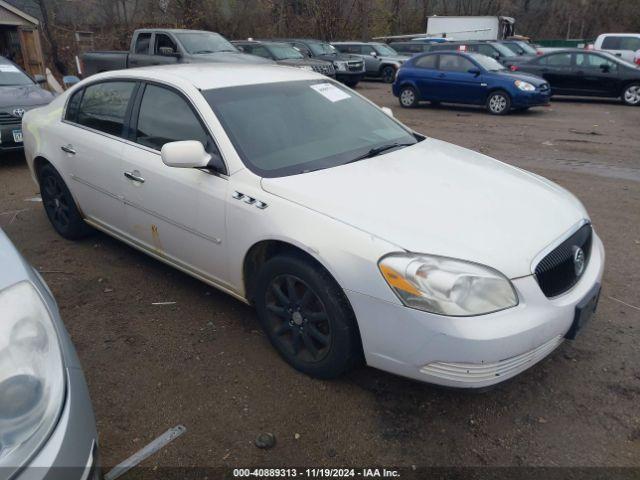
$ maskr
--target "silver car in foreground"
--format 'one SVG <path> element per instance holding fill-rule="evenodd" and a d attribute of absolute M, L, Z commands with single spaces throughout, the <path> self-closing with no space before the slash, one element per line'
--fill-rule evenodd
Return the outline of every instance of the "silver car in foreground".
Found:
<path fill-rule="evenodd" d="M 24 259 L 0 229 L 0 480 L 52 479 L 99 479 L 96 426 L 88 389 L 74 348 L 61 320 L 55 300 L 42 278 Z"/>

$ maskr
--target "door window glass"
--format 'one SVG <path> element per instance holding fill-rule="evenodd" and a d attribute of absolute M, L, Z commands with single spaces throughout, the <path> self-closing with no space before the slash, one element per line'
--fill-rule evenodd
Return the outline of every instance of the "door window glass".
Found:
<path fill-rule="evenodd" d="M 571 66 L 571 53 L 558 53 L 560 54 L 555 54 L 540 58 L 539 61 L 539 65 L 545 65 L 559 67 L 567 67 Z"/>
<path fill-rule="evenodd" d="M 145 55 L 149 53 L 149 46 L 151 37 L 151 33 L 140 33 L 137 38 L 135 48 L 135 53 L 138 54 L 145 54 Z"/>
<path fill-rule="evenodd" d="M 160 54 L 160 49 L 164 47 L 166 48 L 170 48 L 173 52 L 177 52 L 177 45 L 168 35 L 164 34 L 156 34 L 155 41 L 155 54 L 158 55 Z"/>
<path fill-rule="evenodd" d="M 82 99 L 77 117 L 77 123 L 116 136 L 122 136 L 125 117 L 130 99 L 135 86 L 135 82 L 114 82 L 101 83 L 88 86 Z"/>
<path fill-rule="evenodd" d="M 197 116 L 184 98 L 171 90 L 153 85 L 147 85 L 141 102 L 137 125 L 136 142 L 156 150 L 161 150 L 164 144 L 175 141 L 194 140 L 200 141 L 206 148 L 211 147 L 208 136 Z"/>
<path fill-rule="evenodd" d="M 267 48 L 262 45 L 256 45 L 252 47 L 252 49 L 251 54 L 270 59 L 272 58 L 271 55 L 267 49 Z"/>
<path fill-rule="evenodd" d="M 439 69 L 444 71 L 455 72 L 468 72 L 468 70 L 473 68 L 476 66 L 466 58 L 460 55 L 441 55 L 440 58 Z"/>
<path fill-rule="evenodd" d="M 80 106 L 80 102 L 82 98 L 83 89 L 80 89 L 72 95 L 67 105 L 67 109 L 65 115 L 65 119 L 72 122 L 76 122 L 77 120 L 78 111 Z"/>
<path fill-rule="evenodd" d="M 617 69 L 617 64 L 614 62 L 608 59 L 595 54 L 581 53 L 576 55 L 576 66 L 581 68 L 600 69 L 607 69 L 613 71 Z"/>

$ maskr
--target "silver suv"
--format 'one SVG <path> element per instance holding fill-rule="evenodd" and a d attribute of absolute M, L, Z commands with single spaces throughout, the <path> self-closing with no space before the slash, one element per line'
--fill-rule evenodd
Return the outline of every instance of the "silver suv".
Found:
<path fill-rule="evenodd" d="M 375 42 L 333 42 L 332 45 L 341 52 L 360 56 L 365 61 L 365 76 L 372 78 L 380 78 L 386 83 L 393 83 L 396 72 L 404 62 L 411 57 L 399 54 L 385 43 Z"/>

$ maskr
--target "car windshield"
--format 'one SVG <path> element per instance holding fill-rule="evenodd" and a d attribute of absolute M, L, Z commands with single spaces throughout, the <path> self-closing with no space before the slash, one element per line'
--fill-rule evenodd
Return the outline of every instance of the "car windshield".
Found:
<path fill-rule="evenodd" d="M 238 52 L 238 49 L 222 36 L 212 32 L 190 32 L 188 33 L 177 33 L 176 36 L 179 40 L 186 51 L 190 54 L 204 54 L 229 51 L 232 52 Z"/>
<path fill-rule="evenodd" d="M 397 56 L 400 54 L 390 47 L 386 45 L 380 44 L 374 44 L 376 45 L 372 45 L 373 49 L 380 55 L 385 56 Z"/>
<path fill-rule="evenodd" d="M 0 86 L 18 86 L 33 85 L 34 83 L 27 75 L 14 65 L 9 63 L 2 63 L 0 66 Z"/>
<path fill-rule="evenodd" d="M 322 55 L 333 54 L 333 55 L 337 54 L 337 50 L 331 45 L 327 43 L 309 43 L 308 45 L 310 49 L 314 55 Z"/>
<path fill-rule="evenodd" d="M 480 54 L 470 54 L 476 63 L 481 64 L 479 65 L 488 71 L 499 71 L 506 70 L 504 66 L 494 59 L 490 57 Z"/>
<path fill-rule="evenodd" d="M 515 42 L 526 54 L 531 55 L 537 55 L 537 50 L 531 46 L 531 45 L 524 41 L 518 41 L 516 42 Z"/>
<path fill-rule="evenodd" d="M 506 57 L 510 57 L 517 56 L 517 54 L 509 48 L 499 43 L 493 43 L 491 44 L 502 56 Z"/>
<path fill-rule="evenodd" d="M 203 95 L 213 109 L 246 166 L 257 174 L 264 177 L 277 177 L 305 173 L 311 171 L 335 167 L 389 150 L 414 144 L 418 141 L 414 135 L 373 105 L 348 89 L 337 83 L 324 80 L 284 82 L 230 87 L 205 91 Z"/>
<path fill-rule="evenodd" d="M 297 59 L 301 59 L 305 58 L 301 53 L 290 45 L 282 44 L 275 45 L 269 45 L 268 47 L 271 53 L 272 53 L 276 60 Z"/>

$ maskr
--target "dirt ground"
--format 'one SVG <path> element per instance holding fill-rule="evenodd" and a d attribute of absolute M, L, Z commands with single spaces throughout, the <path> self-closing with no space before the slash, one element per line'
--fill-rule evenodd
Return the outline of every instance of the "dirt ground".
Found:
<path fill-rule="evenodd" d="M 189 431 L 145 463 L 149 466 L 366 466 L 453 465 L 640 466 L 640 137 L 638 133 L 640 110 L 605 101 L 554 101 L 552 106 L 503 117 L 491 117 L 479 109 L 462 107 L 400 109 L 387 84 L 363 83 L 357 89 L 381 106 L 390 106 L 400 120 L 422 133 L 470 148 L 549 177 L 578 195 L 588 209 L 608 252 L 603 292 L 598 313 L 574 343 L 566 343 L 538 365 L 496 389 L 480 394 L 445 390 L 364 368 L 336 381 L 318 381 L 298 373 L 282 362 L 259 329 L 253 309 L 104 235 L 73 243 L 58 237 L 46 220 L 41 203 L 30 201 L 38 192 L 20 155 L 0 159 L 0 224 L 29 261 L 42 272 L 56 297 L 83 364 L 95 408 L 104 465 L 115 465 L 173 425 L 184 424 Z M 272 431 L 278 442 L 272 450 L 260 450 L 253 445 L 257 434 Z M 153 302 L 177 302 L 173 305 L 153 306 Z"/>

